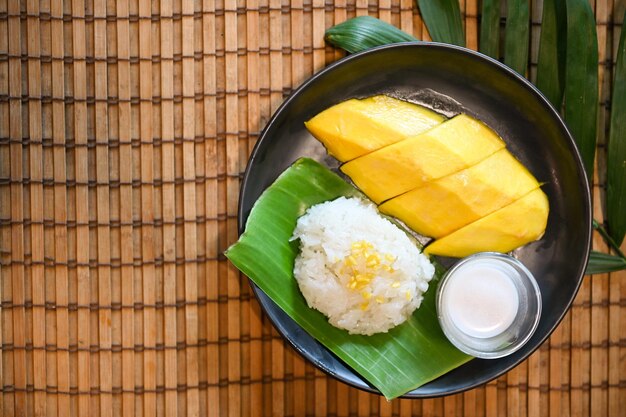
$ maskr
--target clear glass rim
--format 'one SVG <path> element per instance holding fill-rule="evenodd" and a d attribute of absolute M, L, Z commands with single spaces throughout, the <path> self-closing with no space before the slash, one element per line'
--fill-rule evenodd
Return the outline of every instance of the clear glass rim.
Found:
<path fill-rule="evenodd" d="M 437 315 L 442 329 L 448 340 L 460 350 L 472 356 L 485 359 L 497 359 L 508 355 L 518 350 L 531 338 L 538 326 L 541 314 L 542 304 L 540 289 L 534 276 L 522 262 L 510 255 L 494 252 L 480 252 L 464 258 L 455 263 L 443 276 L 437 289 L 436 300 Z M 481 350 L 468 345 L 459 339 L 455 330 L 451 328 L 443 317 L 441 304 L 442 300 L 442 294 L 445 289 L 448 278 L 463 266 L 469 263 L 486 259 L 490 259 L 505 263 L 516 268 L 519 272 L 519 279 L 530 284 L 529 298 L 535 298 L 537 307 L 537 312 L 533 311 L 534 320 L 530 327 L 529 331 L 517 339 L 509 345 L 496 350 Z"/>

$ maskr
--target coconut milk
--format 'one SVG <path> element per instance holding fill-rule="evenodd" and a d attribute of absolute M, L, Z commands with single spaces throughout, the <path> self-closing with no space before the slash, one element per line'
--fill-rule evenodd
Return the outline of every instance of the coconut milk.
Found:
<path fill-rule="evenodd" d="M 518 290 L 510 277 L 511 273 L 517 272 L 494 262 L 485 261 L 477 263 L 463 265 L 449 277 L 446 290 L 442 296 L 442 304 L 446 310 L 451 322 L 463 333 L 469 336 L 479 338 L 488 338 L 496 336 L 505 331 L 513 322 L 518 311 L 519 303 Z"/>

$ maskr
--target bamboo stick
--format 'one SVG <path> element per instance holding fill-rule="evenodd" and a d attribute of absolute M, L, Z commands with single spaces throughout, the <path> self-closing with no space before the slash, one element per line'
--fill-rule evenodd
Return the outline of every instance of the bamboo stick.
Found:
<path fill-rule="evenodd" d="M 19 414 L 26 414 L 28 405 L 26 393 L 27 375 L 25 348 L 26 344 L 26 314 L 24 306 L 25 300 L 24 263 L 24 230 L 23 223 L 24 219 L 23 204 L 24 197 L 21 182 L 23 178 L 22 155 L 22 147 L 19 141 L 23 138 L 21 105 L 22 85 L 22 71 L 20 59 L 21 53 L 21 42 L 20 5 L 14 2 L 9 2 L 8 12 L 10 16 L 8 21 L 9 85 L 9 137 L 14 140 L 10 145 L 10 184 L 11 218 L 14 222 L 11 227 L 11 296 L 13 302 L 17 307 L 12 310 L 13 344 L 16 348 L 13 352 L 13 359 L 14 413 Z"/>
<path fill-rule="evenodd" d="M 72 0 L 72 26 L 73 46 L 72 55 L 75 59 L 73 66 L 74 120 L 74 140 L 76 145 L 74 157 L 76 187 L 75 196 L 76 218 L 76 268 L 78 292 L 77 301 L 79 306 L 77 319 L 78 331 L 78 407 L 77 414 L 90 415 L 90 362 L 89 348 L 91 336 L 90 331 L 90 313 L 88 307 L 90 303 L 89 245 L 89 202 L 87 185 L 88 179 L 87 133 L 86 76 L 85 26 L 84 17 L 85 4 L 83 0 Z"/>
<path fill-rule="evenodd" d="M 384 398 L 383 396 L 377 398 L 373 396 L 373 399 L 375 403 L 378 407 L 378 414 L 382 417 L 388 417 L 392 415 L 393 413 L 394 401 L 389 401 Z"/>
<path fill-rule="evenodd" d="M 6 143 L 9 136 L 7 129 L 9 125 L 9 109 L 7 100 L 0 100 L 0 178 L 7 178 L 11 176 L 10 146 Z M 5 222 L 0 222 L 0 278 L 0 322 L 0 349 L 4 348 L 4 343 L 9 338 L 5 334 L 6 327 L 4 326 L 4 322 L 8 314 L 7 310 L 2 308 L 2 304 L 5 300 L 4 296 L 6 293 L 4 289 L 5 281 L 3 273 L 3 268 L 6 262 L 7 254 L 10 243 L 5 247 L 6 241 L 6 236 L 10 231 L 10 226 Z M 0 55 L 4 56 L 8 54 L 9 48 L 8 41 L 7 20 L 0 20 Z M 9 96 L 8 73 L 8 65 L 0 65 L 0 95 Z M 10 186 L 2 185 L 0 188 L 0 202 L 10 200 L 11 196 Z M 6 219 L 11 217 L 11 212 L 8 204 L 0 204 L 0 218 Z M 4 370 L 4 360 L 7 359 L 8 355 L 0 355 L 0 375 L 5 375 Z M 10 411 L 5 408 L 5 396 L 0 394 L 0 411 L 5 412 Z M 6 2 L 0 2 L 0 10 L 4 11 L 8 9 Z M 4 378 L 0 384 L 1 389 L 4 391 L 7 382 Z"/>
<path fill-rule="evenodd" d="M 325 19 L 324 0 L 312 0 L 312 15 L 313 40 L 312 44 L 313 50 L 313 72 L 316 72 L 322 69 L 325 65 L 325 45 L 324 41 Z"/>
<path fill-rule="evenodd" d="M 416 403 L 418 410 L 418 414 L 421 415 L 422 413 L 422 403 L 420 400 L 419 402 L 406 399 L 400 399 L 392 401 L 397 404 L 398 411 L 398 415 L 402 417 L 411 417 L 414 413 L 414 409 L 413 404 Z"/>
<path fill-rule="evenodd" d="M 366 0 L 356 0 L 356 16 L 359 16 L 368 15 L 368 1 Z"/>
<path fill-rule="evenodd" d="M 562 333 L 563 329 L 560 325 L 552 334 L 549 340 L 550 354 L 549 373 L 550 377 L 549 386 L 550 390 L 549 394 L 550 414 L 552 416 L 556 416 L 561 414 L 563 405 L 561 401 L 561 359 Z"/>
<path fill-rule="evenodd" d="M 507 373 L 506 378 L 507 390 L 506 394 L 507 414 L 512 417 L 520 417 L 520 392 L 519 388 L 520 376 L 520 370 L 518 366 Z"/>
<path fill-rule="evenodd" d="M 447 416 L 447 417 L 451 416 L 455 416 L 457 414 L 456 411 L 458 400 L 457 402 L 457 397 L 456 395 L 452 395 L 443 398 L 443 415 Z"/>
<path fill-rule="evenodd" d="M 485 415 L 488 417 L 498 416 L 498 390 L 497 379 L 486 384 L 485 391 Z"/>
<path fill-rule="evenodd" d="M 485 390 L 485 386 L 482 386 L 473 390 L 477 391 L 476 392 L 476 408 L 475 415 L 478 417 L 483 417 L 486 415 L 485 408 L 486 399 Z"/>
<path fill-rule="evenodd" d="M 349 413 L 349 403 L 348 399 L 349 393 L 349 387 L 345 383 L 341 382 L 336 382 L 336 411 L 337 415 L 345 415 Z"/>
<path fill-rule="evenodd" d="M 174 416 L 178 415 L 178 401 L 176 389 L 178 384 L 178 368 L 176 344 L 177 344 L 178 326 L 176 311 L 176 247 L 175 243 L 176 229 L 175 186 L 174 105 L 174 68 L 173 64 L 174 46 L 174 37 L 172 16 L 173 12 L 171 2 L 161 2 L 161 20 L 160 24 L 161 32 L 160 42 L 161 64 L 161 136 L 162 140 L 161 153 L 161 173 L 163 182 L 162 191 L 162 209 L 163 225 L 162 229 L 163 249 L 163 265 L 164 339 L 164 382 L 165 396 L 164 401 L 165 415 Z"/>
<path fill-rule="evenodd" d="M 141 181 L 141 252 L 143 264 L 141 270 L 143 289 L 143 345 L 145 349 L 143 356 L 143 384 L 145 391 L 143 398 L 143 413 L 147 416 L 156 414 L 156 315 L 155 307 L 156 299 L 154 255 L 154 212 L 153 203 L 154 199 L 153 146 L 153 118 L 152 99 L 153 95 L 152 78 L 152 41 L 151 2 L 147 0 L 139 0 L 139 75 L 140 105 L 139 113 Z"/>
<path fill-rule="evenodd" d="M 63 147 L 65 143 L 65 110 L 63 102 L 65 98 L 63 60 L 64 56 L 62 15 L 63 13 L 62 2 L 55 0 L 51 3 L 52 67 L 52 96 L 57 100 L 53 102 L 53 143 L 58 145 L 54 150 L 54 182 L 55 250 L 56 312 L 57 346 L 59 350 L 56 354 L 57 362 L 57 379 L 56 383 L 58 391 L 57 408 L 59 414 L 63 410 L 69 410 L 70 399 L 69 392 L 70 387 L 69 376 L 69 349 L 68 296 L 68 272 L 67 263 L 68 259 L 67 238 L 67 193 L 65 184 L 66 178 L 65 168 L 66 164 L 65 153 Z"/>
<path fill-rule="evenodd" d="M 413 2 L 410 0 L 400 0 L 400 24 L 399 28 L 409 34 L 413 34 L 414 30 L 413 23 L 413 8 L 412 10 Z"/>
<path fill-rule="evenodd" d="M 471 390 L 467 391 L 463 394 L 462 403 L 464 415 L 473 415 L 477 412 L 476 401 L 476 397 L 477 393 L 475 388 Z"/>
<path fill-rule="evenodd" d="M 184 296 L 187 303 L 185 307 L 185 343 L 189 346 L 185 349 L 186 383 L 186 410 L 188 416 L 199 416 L 199 399 L 198 350 L 197 346 L 198 342 L 197 273 L 197 241 L 196 216 L 195 163 L 195 119 L 194 86 L 195 82 L 194 59 L 194 39 L 195 31 L 193 19 L 194 5 L 192 1 L 184 0 L 182 4 L 182 24 L 181 28 L 182 38 L 182 142 L 183 200 L 184 236 L 184 257 L 186 261 L 184 267 Z"/>
<path fill-rule="evenodd" d="M 111 323 L 112 318 L 111 310 L 107 307 L 111 305 L 111 255 L 110 248 L 111 244 L 109 196 L 109 154 L 108 147 L 109 133 L 107 120 L 108 106 L 106 101 L 108 94 L 107 64 L 106 5 L 96 1 L 94 5 L 94 57 L 99 60 L 94 63 L 94 82 L 96 103 L 95 108 L 96 174 L 97 183 L 96 192 L 97 196 L 96 217 L 98 225 L 97 230 L 97 259 L 99 264 L 97 269 L 98 289 L 98 344 L 102 349 L 99 354 L 99 386 L 102 391 L 99 399 L 100 405 L 100 417 L 112 417 L 112 355 L 110 350 L 112 346 Z"/>
<path fill-rule="evenodd" d="M 4 266 L 12 261 L 7 249 L 11 247 L 11 225 L 7 221 L 1 220 L 0 227 L 0 278 L 0 346 L 4 346 L 12 342 L 12 310 L 3 308 L 4 302 L 10 300 L 11 266 Z M 0 177 L 5 178 L 10 178 L 10 122 L 9 99 L 0 100 Z M 0 355 L 0 386 L 2 390 L 12 382 L 12 365 L 12 353 L 3 350 Z M 1 184 L 0 189 L 0 218 L 8 220 L 11 216 L 11 208 L 9 204 L 2 204 L 3 201 L 10 201 L 11 193 L 10 184 Z M 1 58 L 8 57 L 8 19 L 0 19 L 0 54 Z M 0 95 L 9 97 L 9 71 L 8 62 L 0 65 Z M 11 415 L 13 406 L 14 397 L 8 393 L 0 396 L 0 411 L 5 415 Z M 0 11 L 7 12 L 7 1 L 0 1 Z"/>
<path fill-rule="evenodd" d="M 203 18 L 203 48 L 205 53 L 203 65 L 205 98 L 204 100 L 205 134 L 207 138 L 205 162 L 205 172 L 207 176 L 205 195 L 205 201 L 207 221 L 206 230 L 208 264 L 207 269 L 208 282 L 207 293 L 208 302 L 207 309 L 207 337 L 208 343 L 207 360 L 208 381 L 207 404 L 208 415 L 218 415 L 222 406 L 220 402 L 219 387 L 220 356 L 219 351 L 219 328 L 220 318 L 218 304 L 219 294 L 218 249 L 218 176 L 219 172 L 217 146 L 216 62 L 215 19 L 215 4 L 211 1 L 205 1 L 204 6 L 206 13 Z"/>
<path fill-rule="evenodd" d="M 28 0 L 27 7 L 28 16 L 27 21 L 28 45 L 28 92 L 29 136 L 31 145 L 29 149 L 29 171 L 31 182 L 29 189 L 30 199 L 31 239 L 31 253 L 32 265 L 31 269 L 32 293 L 31 297 L 33 304 L 32 319 L 33 367 L 33 413 L 37 415 L 44 415 L 46 408 L 46 368 L 45 345 L 46 341 L 45 296 L 43 214 L 43 170 L 42 163 L 43 159 L 42 138 L 41 81 L 40 47 L 39 3 Z"/>
<path fill-rule="evenodd" d="M 226 137 L 226 202 L 227 242 L 235 242 L 237 235 L 237 228 L 236 219 L 239 184 L 238 177 L 240 171 L 239 162 L 239 142 L 238 127 L 239 123 L 238 92 L 238 72 L 237 51 L 238 35 L 236 30 L 227 31 L 224 42 L 225 57 L 225 113 L 226 121 L 225 125 Z M 227 276 L 229 304 L 228 302 L 228 380 L 233 382 L 241 380 L 241 370 L 239 358 L 241 354 L 241 343 L 239 338 L 241 326 L 239 314 L 240 304 L 240 283 L 239 273 L 233 266 L 229 264 Z M 237 383 L 231 383 L 228 387 L 228 412 L 230 416 L 236 416 L 241 414 L 241 403 L 236 400 L 241 394 L 241 385 Z M 224 26 L 237 28 L 236 0 L 225 1 L 224 8 Z"/>
<path fill-rule="evenodd" d="M 388 23 L 392 24 L 391 13 L 391 0 L 380 0 L 379 3 L 379 10 L 378 17 L 379 19 Z"/>
<path fill-rule="evenodd" d="M 540 378 L 541 368 L 541 349 L 539 349 L 529 358 L 528 363 L 528 415 L 539 415 L 541 402 L 540 401 L 540 386 L 541 382 Z"/>
<path fill-rule="evenodd" d="M 246 36 L 247 54 L 247 116 L 248 145 L 247 154 L 251 152 L 258 136 L 260 128 L 260 92 L 259 73 L 261 69 L 260 63 L 259 16 L 259 2 L 255 0 L 247 0 L 248 13 L 246 22 L 247 26 Z M 262 341 L 262 324 L 260 307 L 256 301 L 251 301 L 249 308 L 250 338 L 250 393 L 249 402 L 251 415 L 257 416 L 261 415 L 263 399 L 261 381 L 263 373 L 262 366 L 263 356 Z"/>
<path fill-rule="evenodd" d="M 283 44 L 281 8 L 281 2 L 278 0 L 269 0 L 269 36 L 270 72 L 269 76 L 270 82 L 269 86 L 270 96 L 270 107 L 272 114 L 282 102 L 283 74 L 282 46 Z M 284 346 L 282 340 L 272 330 L 271 353 L 272 373 L 271 371 L 273 400 L 272 407 L 273 413 L 280 415 L 284 413 L 285 392 L 284 373 Z"/>
<path fill-rule="evenodd" d="M 122 413 L 123 417 L 129 417 L 135 415 L 135 354 L 134 350 L 135 340 L 134 310 L 135 294 L 134 288 L 132 203 L 133 199 L 132 180 L 132 169 L 133 163 L 131 143 L 131 110 L 130 101 L 131 97 L 130 58 L 129 12 L 127 3 L 119 1 L 117 5 L 117 44 L 118 94 L 120 101 L 118 105 L 119 165 L 120 192 L 119 199 L 120 233 L 121 287 L 121 302 L 122 306 L 121 317 L 122 368 Z"/>
<path fill-rule="evenodd" d="M 332 24 L 327 26 L 336 25 L 343 22 L 347 20 L 347 7 L 346 0 L 334 0 L 334 9 L 331 20 Z M 340 48 L 333 49 L 334 52 L 331 56 L 327 56 L 327 64 L 338 59 L 343 58 L 344 54 Z"/>
<path fill-rule="evenodd" d="M 465 5 L 465 17 L 464 21 L 465 27 L 466 47 L 474 50 L 478 50 L 478 21 L 477 17 L 478 13 L 478 1 L 474 0 L 466 0 Z"/>
<path fill-rule="evenodd" d="M 371 411 L 369 400 L 370 394 L 366 392 L 361 390 L 356 390 L 357 406 L 357 416 L 368 416 Z"/>
<path fill-rule="evenodd" d="M 290 86 L 292 90 L 298 87 L 301 83 L 306 72 L 304 68 L 304 14 L 303 10 L 304 4 L 302 0 L 294 0 L 291 4 L 292 9 L 290 15 L 290 32 L 291 56 L 291 81 Z M 294 388 L 293 393 L 294 415 L 304 415 L 306 412 L 306 402 L 298 399 L 306 398 L 305 383 L 305 365 L 304 361 L 293 349 L 289 349 L 290 356 L 293 368 Z M 318 401 L 325 403 L 325 398 L 320 395 L 326 392 L 326 379 L 315 380 L 316 392 Z"/>

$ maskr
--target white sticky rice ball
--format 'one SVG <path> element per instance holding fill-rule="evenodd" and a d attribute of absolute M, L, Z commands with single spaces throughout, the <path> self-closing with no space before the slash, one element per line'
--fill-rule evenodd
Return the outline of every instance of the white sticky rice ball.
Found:
<path fill-rule="evenodd" d="M 380 216 L 374 205 L 357 198 L 341 198 L 313 206 L 298 220 L 292 239 L 300 239 L 300 252 L 295 261 L 294 274 L 302 293 L 310 307 L 318 310 L 328 317 L 330 323 L 351 333 L 367 335 L 384 332 L 402 323 L 419 307 L 434 272 L 434 267 L 405 233 L 388 220 Z"/>

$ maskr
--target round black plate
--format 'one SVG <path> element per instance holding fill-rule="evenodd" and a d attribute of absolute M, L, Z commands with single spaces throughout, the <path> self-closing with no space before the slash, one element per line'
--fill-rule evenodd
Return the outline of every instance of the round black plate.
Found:
<path fill-rule="evenodd" d="M 581 282 L 587 262 L 591 239 L 591 206 L 589 189 L 580 158 L 572 138 L 558 114 L 543 96 L 525 79 L 495 60 L 464 48 L 434 43 L 406 43 L 385 46 L 349 56 L 331 65 L 308 80 L 285 101 L 267 125 L 252 153 L 242 184 L 239 207 L 240 234 L 254 203 L 263 191 L 284 170 L 298 158 L 304 156 L 316 159 L 334 168 L 337 164 L 308 132 L 303 123 L 319 112 L 346 99 L 383 93 L 422 103 L 449 116 L 463 112 L 478 118 L 494 129 L 505 141 L 509 150 L 541 181 L 551 204 L 547 229 L 543 238 L 516 251 L 515 255 L 528 267 L 538 280 L 543 298 L 543 313 L 535 334 L 523 348 L 510 356 L 495 360 L 474 360 L 409 393 L 406 397 L 432 397 L 456 393 L 485 383 L 503 374 L 525 359 L 545 341 L 559 323 L 570 306 Z M 279 331 L 299 353 L 333 377 L 359 388 L 374 392 L 379 392 L 305 332 L 265 295 L 255 287 L 255 293 L 261 305 Z"/>

